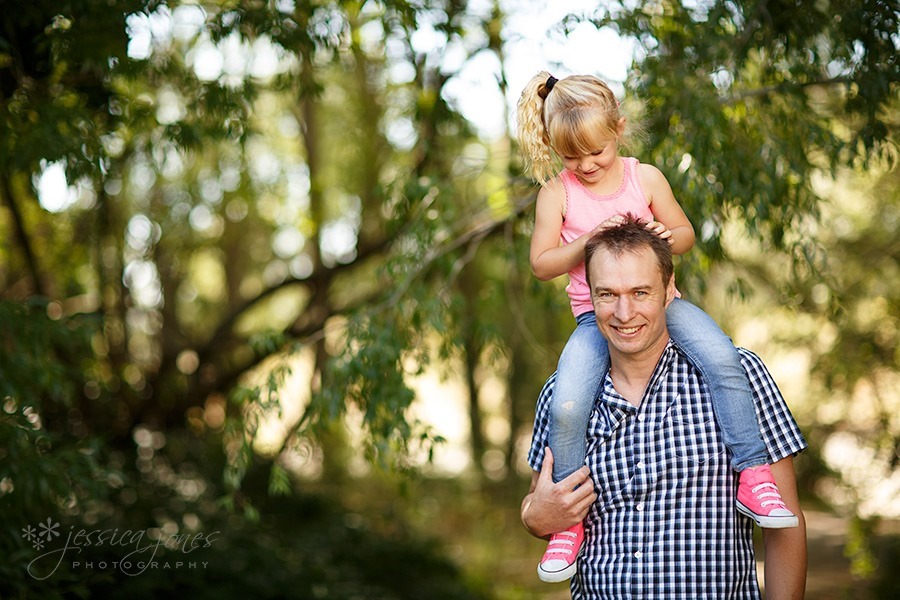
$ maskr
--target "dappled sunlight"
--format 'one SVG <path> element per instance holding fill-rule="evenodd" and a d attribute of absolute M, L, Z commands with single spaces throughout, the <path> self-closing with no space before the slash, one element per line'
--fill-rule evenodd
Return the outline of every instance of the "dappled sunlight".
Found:
<path fill-rule="evenodd" d="M 822 494 L 842 510 L 855 510 L 861 518 L 882 517 L 900 519 L 900 470 L 896 470 L 891 467 L 893 456 L 889 450 L 878 450 L 868 445 L 866 440 L 850 432 L 838 432 L 829 437 L 823 448 L 823 457 L 828 465 L 840 475 L 841 483 L 827 480 L 822 482 Z"/>
<path fill-rule="evenodd" d="M 468 418 L 467 391 L 459 370 L 449 366 L 444 368 L 430 368 L 422 374 L 408 379 L 408 384 L 416 394 L 417 399 L 410 408 L 409 413 L 410 418 L 419 420 L 427 426 L 433 428 L 435 434 L 443 436 L 447 441 L 436 448 L 433 463 L 430 468 L 435 474 L 450 475 L 458 475 L 466 471 L 471 463 L 468 441 L 470 429 Z M 427 462 L 427 456 L 423 450 L 413 457 L 414 462 L 422 466 Z"/>
<path fill-rule="evenodd" d="M 40 175 L 36 177 L 36 189 L 39 201 L 42 207 L 52 213 L 61 212 L 79 200 L 79 190 L 75 187 L 69 185 L 66 178 L 65 165 L 61 162 L 49 163 L 42 161 L 43 170 Z"/>
<path fill-rule="evenodd" d="M 290 371 L 285 377 L 276 393 L 276 405 L 267 408 L 260 420 L 254 439 L 254 449 L 262 455 L 272 457 L 282 448 L 288 435 L 300 419 L 310 399 L 313 362 L 313 354 L 310 349 L 291 354 L 287 357 L 277 356 L 261 364 L 254 375 L 249 375 L 248 384 L 265 389 L 272 363 L 277 362 L 279 367 L 287 366 Z"/>
<path fill-rule="evenodd" d="M 886 424 L 892 432 L 900 430 L 900 375 L 883 369 L 872 370 L 869 379 L 860 380 L 849 395 L 838 390 L 826 391 L 815 379 L 816 374 L 812 370 L 812 348 L 804 348 L 781 342 L 786 330 L 814 330 L 818 323 L 808 317 L 797 319 L 784 310 L 771 311 L 764 317 L 756 316 L 746 319 L 737 330 L 734 341 L 755 351 L 763 357 L 776 382 L 801 423 L 810 422 L 833 427 L 837 430 L 829 435 L 823 445 L 822 456 L 827 466 L 835 471 L 839 478 L 823 477 L 814 491 L 844 513 L 856 511 L 862 518 L 900 518 L 900 471 L 891 466 L 894 455 L 890 446 L 874 445 L 872 432 L 879 432 Z M 820 351 L 835 340 L 834 326 L 826 323 L 815 336 Z"/>
<path fill-rule="evenodd" d="M 807 349 L 792 347 L 772 347 L 772 330 L 778 327 L 777 323 L 773 323 L 771 318 L 753 317 L 744 320 L 740 323 L 733 337 L 734 343 L 754 351 L 764 358 L 767 367 L 772 374 L 789 405 L 795 408 L 804 404 L 804 398 L 810 382 L 810 355 Z"/>

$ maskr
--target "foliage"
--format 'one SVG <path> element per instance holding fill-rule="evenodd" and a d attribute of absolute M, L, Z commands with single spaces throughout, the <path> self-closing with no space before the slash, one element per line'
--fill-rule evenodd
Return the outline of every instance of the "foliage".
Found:
<path fill-rule="evenodd" d="M 411 362 L 417 371 L 451 356 L 480 356 L 479 348 L 505 348 L 527 318 L 485 327 L 490 318 L 472 318 L 471 292 L 484 286 L 508 289 L 507 273 L 528 273 L 523 259 L 482 242 L 508 230 L 527 234 L 529 192 L 496 175 L 515 167 L 495 160 L 473 169 L 461 161 L 475 140 L 460 115 L 446 102 L 439 48 L 420 50 L 410 43 L 413 30 L 428 24 L 472 56 L 485 49 L 503 53 L 488 32 L 496 15 L 466 15 L 463 4 L 425 10 L 394 2 L 373 4 L 122 5 L 112 41 L 86 60 L 104 94 L 91 95 L 72 85 L 71 92 L 84 109 L 98 147 L 47 154 L 45 160 L 64 159 L 70 178 L 85 174 L 94 199 L 54 219 L 56 229 L 72 242 L 77 231 L 93 231 L 94 248 L 78 257 L 66 275 L 33 277 L 35 285 L 85 290 L 105 319 L 108 353 L 104 384 L 123 380 L 121 401 L 130 406 L 131 426 L 146 420 L 174 426 L 187 411 L 201 409 L 211 392 L 226 394 L 267 358 L 299 347 L 314 347 L 321 388 L 297 432 L 306 436 L 353 404 L 360 409 L 374 456 L 400 451 L 423 433 L 403 417 L 413 398 L 404 381 Z M 882 151 L 886 133 L 882 110 L 897 75 L 881 35 L 893 23 L 890 9 L 863 29 L 855 18 L 835 21 L 815 7 L 810 20 L 792 28 L 792 17 L 761 5 L 717 3 L 691 8 L 664 1 L 600 14 L 591 21 L 637 38 L 645 49 L 635 66 L 634 91 L 650 108 L 645 157 L 663 167 L 701 233 L 701 250 L 680 266 L 687 287 L 699 286 L 705 267 L 722 255 L 719 239 L 722 223 L 736 216 L 762 239 L 796 257 L 809 256 L 809 242 L 794 235 L 800 225 L 817 214 L 820 202 L 809 184 L 816 169 Z M 230 44 L 268 48 L 278 61 L 272 75 L 257 78 L 249 69 L 199 72 L 198 53 Z M 7 205 L 23 209 L 15 227 L 33 252 L 31 272 L 63 255 L 68 245 L 31 243 L 29 227 L 43 218 L 32 204 L 35 198 L 21 183 L 7 187 Z M 193 24 L 190 32 L 152 40 L 146 59 L 125 57 L 124 27 L 165 18 Z M 57 48 L 76 46 L 95 13 L 73 4 L 71 26 L 51 28 L 41 73 L 67 68 Z M 12 94 L 6 104 L 11 147 L 39 148 Z M 341 350 L 326 352 L 326 328 L 341 329 L 344 317 L 350 318 Z M 395 62 L 411 68 L 412 80 L 395 81 L 384 55 L 389 48 Z M 7 181 L 40 169 L 35 160 L 8 164 Z M 60 128 L 44 145 L 62 149 L 73 137 Z M 500 296 L 477 311 L 504 315 Z M 254 345 L 250 340 L 269 331 L 281 343 Z M 857 90 L 872 102 L 858 103 L 854 94 L 830 94 L 834 88 Z M 34 99 L 35 109 L 59 101 L 59 95 Z M 833 124 L 836 115 L 852 127 L 846 136 Z M 28 86 L 9 69 L 9 81 L 23 90 Z M 847 52 L 854 42 L 865 50 L 859 58 Z M 389 132 L 410 126 L 405 141 Z M 550 333 L 549 344 L 559 345 L 562 333 Z M 812 39 L 817 52 L 803 53 Z M 486 272 L 473 267 L 495 262 Z M 441 351 L 431 356 L 432 338 Z M 485 185 L 501 185 L 500 195 Z"/>
<path fill-rule="evenodd" d="M 805 505 L 835 512 L 850 523 L 844 551 L 856 582 L 874 585 L 876 589 L 892 589 L 897 583 L 896 573 L 882 567 L 896 545 L 890 526 L 897 514 L 896 494 L 897 452 L 900 429 L 898 318 L 894 308 L 900 301 L 897 271 L 897 170 L 884 162 L 869 161 L 868 168 L 839 169 L 830 181 L 820 181 L 817 188 L 824 198 L 822 221 L 805 229 L 805 234 L 816 239 L 825 251 L 822 259 L 827 277 L 775 260 L 756 245 L 730 235 L 731 262 L 716 269 L 715 280 L 743 277 L 754 292 L 747 304 L 728 311 L 732 325 L 742 324 L 756 348 L 765 353 L 768 363 L 781 371 L 784 390 L 811 448 L 797 458 L 798 483 Z"/>
<path fill-rule="evenodd" d="M 142 9 L 152 9 L 156 0 L 120 0 L 114 10 L 89 0 L 70 0 L 64 3 L 43 0 L 29 3 L 14 11 L 4 11 L 0 19 L 0 100 L 4 115 L 0 123 L 0 164 L 5 178 L 15 172 L 35 173 L 42 161 L 53 162 L 64 160 L 75 178 L 92 175 L 105 154 L 102 144 L 107 122 L 111 116 L 109 78 L 114 67 L 126 61 L 126 15 Z"/>
<path fill-rule="evenodd" d="M 828 202 L 823 205 L 824 221 L 808 230 L 827 251 L 823 258 L 827 280 L 812 271 L 785 268 L 763 256 L 740 253 L 734 262 L 761 294 L 781 299 L 781 308 L 766 307 L 779 325 L 771 343 L 800 350 L 809 360 L 809 381 L 805 393 L 808 409 L 804 410 L 804 433 L 827 452 L 822 463 L 807 474 L 811 490 L 827 490 L 832 506 L 850 513 L 861 512 L 864 517 L 896 510 L 882 505 L 876 488 L 897 470 L 900 439 L 898 382 L 900 316 L 895 309 L 900 301 L 897 266 L 898 241 L 897 171 L 885 163 L 870 162 L 868 169 L 840 170 L 830 184 L 820 186 Z"/>
<path fill-rule="evenodd" d="M 0 415 L 0 550 L 6 559 L 0 565 L 0 577 L 7 589 L 28 590 L 29 580 L 26 574 L 28 544 L 21 534 L 24 527 L 62 511 L 77 513 L 92 502 L 102 501 L 109 492 L 109 482 L 121 478 L 105 461 L 101 437 L 88 431 L 90 413 L 85 413 L 85 406 L 75 401 L 87 384 L 81 370 L 91 358 L 90 339 L 96 332 L 96 322 L 88 317 L 60 318 L 59 306 L 35 299 L 26 305 L 0 301 L 0 322 L 4 323 L 0 356 L 0 397 L 3 403 Z M 58 585 L 81 589 L 80 583 L 69 575 L 61 573 Z"/>
<path fill-rule="evenodd" d="M 333 499 L 304 495 L 262 506 L 265 517 L 251 523 L 238 518 L 206 520 L 200 530 L 184 529 L 178 538 L 165 534 L 154 540 L 152 530 L 128 529 L 127 535 L 121 522 L 87 525 L 83 522 L 63 522 L 63 536 L 72 528 L 89 532 L 93 543 L 67 542 L 73 548 L 46 579 L 31 579 L 26 587 L 17 589 L 12 579 L 0 582 L 0 593 L 26 598 L 100 597 L 150 599 L 169 594 L 187 594 L 196 598 L 313 598 L 342 599 L 356 597 L 394 599 L 437 598 L 442 600 L 488 598 L 464 582 L 458 568 L 445 558 L 436 542 L 405 533 L 388 533 L 375 530 L 362 516 L 336 508 Z M 29 548 L 20 552 L 27 561 L 63 544 L 58 541 L 39 550 Z M 32 569 L 41 576 L 56 566 L 52 556 Z M 114 529 L 125 538 L 110 538 Z M 401 565 L 405 576 L 396 576 Z M 142 534 L 137 542 L 132 532 Z"/>
<path fill-rule="evenodd" d="M 391 534 L 373 529 L 359 516 L 345 513 L 333 500 L 311 496 L 261 503 L 262 512 L 242 517 L 218 510 L 216 501 L 223 491 L 215 481 L 224 467 L 220 438 L 170 430 L 165 433 L 141 427 L 134 429 L 135 448 L 104 449 L 98 434 L 86 434 L 84 420 L 73 405 L 57 419 L 54 408 L 66 408 L 77 395 L 71 392 L 84 384 L 81 370 L 64 368 L 72 361 L 57 359 L 60 354 L 90 355 L 90 337 L 97 332 L 80 318 L 51 320 L 45 304 L 27 306 L 2 303 L 0 311 L 13 334 L 4 338 L 5 351 L 0 358 L 0 384 L 6 397 L 0 419 L 0 543 L 4 556 L 0 596 L 44 599 L 69 597 L 154 598 L 167 592 L 190 593 L 198 597 L 324 598 L 371 597 L 396 598 L 479 598 L 485 596 L 466 587 L 456 567 L 443 558 L 434 543 L 408 534 Z M 264 469 L 255 461 L 243 472 L 242 494 L 265 498 Z M 58 523 L 63 538 L 33 548 L 25 533 L 33 524 Z M 66 540 L 70 552 L 57 563 L 48 553 L 59 550 L 72 531 L 92 531 L 93 545 Z M 133 561 L 155 559 L 158 565 L 131 575 L 121 565 L 130 555 Z M 170 545 L 173 535 L 192 537 L 199 534 L 211 542 L 197 547 Z M 97 543 L 103 532 L 133 540 L 132 532 L 140 532 L 143 539 L 135 543 Z M 270 495 L 274 473 L 280 473 L 279 489 L 292 486 L 283 470 L 273 469 L 268 477 Z M 406 578 L 395 577 L 397 563 L 411 569 Z M 156 546 L 154 534 L 165 540 L 163 547 Z M 38 566 L 32 561 L 47 554 Z M 144 548 L 136 557 L 129 553 Z"/>
<path fill-rule="evenodd" d="M 239 527 L 223 524 L 224 529 L 209 547 L 188 554 L 184 559 L 207 563 L 203 570 L 172 570 L 173 577 L 116 577 L 92 586 L 93 593 L 106 598 L 156 598 L 165 593 L 189 594 L 197 598 L 245 597 L 264 598 L 328 598 L 337 600 L 352 597 L 410 599 L 425 597 L 451 600 L 483 598 L 481 594 L 467 589 L 455 567 L 440 555 L 435 543 L 405 535 L 388 536 L 372 530 L 358 516 L 337 511 L 329 498 L 299 497 L 273 506 L 263 506 L 265 517 L 250 527 L 246 523 Z M 398 565 L 403 565 L 404 577 L 396 577 Z"/>

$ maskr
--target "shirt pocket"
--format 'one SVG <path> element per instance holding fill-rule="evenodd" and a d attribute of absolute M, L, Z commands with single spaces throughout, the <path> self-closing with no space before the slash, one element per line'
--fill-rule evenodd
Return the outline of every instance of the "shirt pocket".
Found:
<path fill-rule="evenodd" d="M 634 451 L 629 443 L 634 435 L 630 429 L 621 435 L 613 435 L 619 426 L 622 415 L 616 413 L 606 414 L 604 419 L 595 409 L 589 426 L 587 440 L 587 454 L 595 491 L 598 496 L 598 502 L 594 505 L 601 508 L 621 501 L 622 492 L 629 484 L 635 475 L 626 467 Z"/>
<path fill-rule="evenodd" d="M 672 406 L 665 418 L 664 425 L 661 429 L 670 454 L 678 459 L 696 464 L 703 464 L 722 455 L 725 451 L 711 406 L 696 405 L 690 406 L 678 403 Z"/>

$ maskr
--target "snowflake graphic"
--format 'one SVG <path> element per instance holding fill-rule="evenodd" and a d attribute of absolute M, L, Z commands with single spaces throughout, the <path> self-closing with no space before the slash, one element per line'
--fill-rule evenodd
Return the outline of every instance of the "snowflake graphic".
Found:
<path fill-rule="evenodd" d="M 40 537 L 35 537 L 32 543 L 34 549 L 37 550 L 42 550 L 44 545 L 44 543 Z"/>
<path fill-rule="evenodd" d="M 39 534 L 40 537 L 45 537 L 48 542 L 54 537 L 58 537 L 60 534 L 60 532 L 56 530 L 60 524 L 53 522 L 51 518 L 47 517 L 46 523 L 39 523 L 39 527 L 43 530 Z"/>
<path fill-rule="evenodd" d="M 25 540 L 29 541 L 33 541 L 38 538 L 37 530 L 30 525 L 29 525 L 22 529 L 22 536 Z"/>

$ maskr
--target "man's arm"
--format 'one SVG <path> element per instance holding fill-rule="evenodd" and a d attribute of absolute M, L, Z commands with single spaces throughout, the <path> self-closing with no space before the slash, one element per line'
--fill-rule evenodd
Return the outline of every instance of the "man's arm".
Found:
<path fill-rule="evenodd" d="M 800 506 L 792 457 L 790 456 L 771 464 L 771 470 L 785 504 L 800 520 L 796 528 L 774 529 L 763 528 L 763 535 L 765 554 L 765 565 L 764 574 L 766 598 L 770 600 L 803 600 L 805 591 L 807 572 L 807 544 L 805 519 Z"/>
<path fill-rule="evenodd" d="M 533 472 L 530 488 L 521 505 L 521 520 L 526 529 L 535 537 L 545 538 L 554 533 L 562 531 L 583 520 L 596 498 L 589 470 L 586 466 L 573 473 L 558 483 L 552 482 L 552 471 L 553 463 L 552 452 L 547 447 L 540 472 Z"/>

